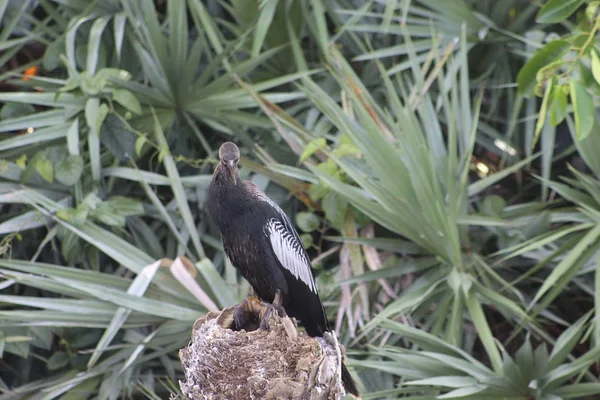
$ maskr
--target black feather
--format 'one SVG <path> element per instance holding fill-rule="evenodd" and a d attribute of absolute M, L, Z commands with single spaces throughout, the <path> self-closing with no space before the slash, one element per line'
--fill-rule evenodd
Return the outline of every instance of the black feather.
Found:
<path fill-rule="evenodd" d="M 236 157 L 223 154 L 223 147 L 228 146 L 239 152 L 233 144 L 229 142 L 221 147 L 220 154 L 221 161 L 215 170 L 208 192 L 208 210 L 213 220 L 222 232 L 223 246 L 232 263 L 250 284 L 261 299 L 271 303 L 278 289 L 282 294 L 282 304 L 288 315 L 301 321 L 309 336 L 320 336 L 330 330 L 322 302 L 316 289 L 316 285 L 308 256 L 303 248 L 301 239 L 286 214 L 255 185 L 251 182 L 241 180 L 235 164 L 222 161 Z M 284 254 L 284 260 L 297 260 L 296 265 L 305 265 L 300 273 L 289 265 L 283 266 L 274 249 L 269 234 L 269 223 L 272 231 L 277 231 L 278 238 L 285 241 L 291 254 Z M 356 385 L 346 367 L 342 363 L 342 380 L 347 392 L 358 396 Z"/>

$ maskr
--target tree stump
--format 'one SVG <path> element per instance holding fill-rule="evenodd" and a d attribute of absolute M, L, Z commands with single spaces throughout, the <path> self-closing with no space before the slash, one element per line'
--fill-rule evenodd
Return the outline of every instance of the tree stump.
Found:
<path fill-rule="evenodd" d="M 236 328 L 233 316 L 236 308 L 249 305 L 247 299 L 242 305 L 225 309 L 219 313 L 211 312 L 197 320 L 194 324 L 191 343 L 179 353 L 185 373 L 185 381 L 180 381 L 180 388 L 187 399 L 212 399 L 216 400 L 245 399 L 295 399 L 326 400 L 340 399 L 346 396 L 341 381 L 341 352 L 335 336 L 326 332 L 325 338 L 313 338 L 297 330 L 296 325 L 286 316 L 280 317 L 275 310 L 269 318 L 269 330 L 257 329 L 258 324 L 246 321 L 245 326 Z"/>

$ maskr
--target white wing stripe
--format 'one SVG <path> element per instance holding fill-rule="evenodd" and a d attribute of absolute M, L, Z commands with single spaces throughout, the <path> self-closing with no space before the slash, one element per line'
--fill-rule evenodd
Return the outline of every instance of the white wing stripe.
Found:
<path fill-rule="evenodd" d="M 268 221 L 265 232 L 269 238 L 274 252 L 282 266 L 292 273 L 298 279 L 308 286 L 313 292 L 317 293 L 316 284 L 308 260 L 301 245 L 292 233 L 289 232 L 286 228 L 279 220 L 273 218 Z"/>

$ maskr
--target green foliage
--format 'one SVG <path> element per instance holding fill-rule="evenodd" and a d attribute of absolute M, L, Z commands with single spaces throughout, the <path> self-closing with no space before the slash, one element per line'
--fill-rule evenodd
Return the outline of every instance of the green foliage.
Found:
<path fill-rule="evenodd" d="M 584 0 L 569 0 L 565 1 L 553 0 L 548 0 L 537 14 L 536 21 L 540 23 L 555 23 L 563 21 L 575 12 L 584 2 Z"/>
<path fill-rule="evenodd" d="M 589 3 L 578 19 L 578 24 L 563 35 L 564 39 L 557 39 L 556 26 L 545 36 L 551 40 L 535 53 L 520 70 L 517 80 L 520 93 L 525 96 L 536 95 L 543 98 L 535 131 L 534 145 L 544 125 L 548 123 L 555 127 L 563 121 L 567 110 L 567 94 L 569 94 L 575 124 L 574 134 L 578 141 L 586 139 L 595 125 L 594 102 L 600 93 L 600 64 L 597 53 L 597 32 L 600 25 L 599 3 L 594 1 Z M 536 21 L 542 23 L 563 23 L 585 3 L 583 0 L 565 1 L 550 0 L 539 10 Z"/>
<path fill-rule="evenodd" d="M 165 398 L 176 391 L 181 368 L 176 351 L 187 343 L 194 320 L 206 312 L 237 303 L 248 293 L 248 286 L 223 255 L 219 234 L 204 212 L 207 189 L 219 144 L 234 139 L 242 149 L 243 178 L 252 180 L 293 215 L 318 272 L 319 287 L 332 323 L 349 350 L 348 364 L 359 379 L 363 398 L 576 399 L 600 395 L 596 364 L 600 354 L 600 263 L 600 144 L 593 107 L 599 94 L 598 2 L 550 0 L 541 5 L 514 0 L 441 2 L 433 0 L 374 2 L 314 0 L 308 2 L 171 0 L 166 2 L 49 0 L 37 2 L 0 2 L 0 66 L 3 85 L 0 94 L 0 235 L 0 369 L 25 373 L 3 375 L 0 398 Z M 576 140 L 564 146 L 563 126 Z M 37 67 L 35 75 L 20 75 L 31 66 Z M 564 168 L 566 156 L 577 164 Z"/>
<path fill-rule="evenodd" d="M 517 77 L 517 81 L 521 94 L 526 95 L 533 94 L 537 77 L 541 73 L 545 75 L 552 76 L 553 70 L 543 69 L 553 62 L 563 57 L 570 49 L 571 45 L 567 40 L 553 40 L 538 51 L 535 54 L 525 65 L 520 71 Z"/>

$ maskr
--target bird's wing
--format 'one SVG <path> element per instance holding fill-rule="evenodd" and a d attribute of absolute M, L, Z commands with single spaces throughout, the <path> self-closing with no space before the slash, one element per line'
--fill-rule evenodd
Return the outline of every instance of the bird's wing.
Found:
<path fill-rule="evenodd" d="M 283 214 L 282 219 L 276 218 L 270 218 L 265 227 L 265 232 L 270 240 L 272 248 L 275 254 L 282 266 L 292 273 L 292 275 L 308 286 L 311 291 L 317 293 L 316 285 L 308 257 L 302 245 L 301 240 L 291 225 L 287 217 Z"/>
<path fill-rule="evenodd" d="M 307 285 L 312 292 L 317 293 L 317 286 L 312 272 L 310 260 L 303 246 L 299 236 L 285 212 L 261 190 L 252 182 L 248 181 L 244 181 L 245 185 L 256 198 L 269 204 L 276 212 L 276 217 L 271 217 L 264 227 L 264 232 L 270 240 L 272 248 L 281 265 L 295 277 Z"/>

